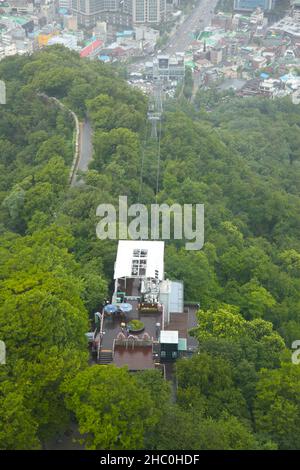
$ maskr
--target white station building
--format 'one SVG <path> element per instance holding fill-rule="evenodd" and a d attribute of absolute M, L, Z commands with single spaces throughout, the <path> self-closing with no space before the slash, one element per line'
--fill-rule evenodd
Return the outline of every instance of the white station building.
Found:
<path fill-rule="evenodd" d="M 184 290 L 182 281 L 173 281 L 164 278 L 164 251 L 165 243 L 161 241 L 120 240 L 118 246 L 117 255 L 114 268 L 114 276 L 115 286 L 113 298 L 113 302 L 119 302 L 125 300 L 133 300 L 142 301 L 146 303 L 155 303 L 163 305 L 164 309 L 164 322 L 169 323 L 171 313 L 183 313 L 184 309 Z"/>
<path fill-rule="evenodd" d="M 120 240 L 118 244 L 118 248 L 114 271 L 114 278 L 115 280 L 123 278 L 139 278 L 143 277 L 159 279 L 161 282 L 164 278 L 164 242 L 160 241 Z"/>

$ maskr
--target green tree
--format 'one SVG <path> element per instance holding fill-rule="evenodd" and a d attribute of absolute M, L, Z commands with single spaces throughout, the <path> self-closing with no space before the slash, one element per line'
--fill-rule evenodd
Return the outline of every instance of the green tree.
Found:
<path fill-rule="evenodd" d="M 245 401 L 240 391 L 234 386 L 233 375 L 233 370 L 230 363 L 220 357 L 213 357 L 206 353 L 199 353 L 190 359 L 178 361 L 176 367 L 177 372 L 178 388 L 177 396 L 178 402 L 184 409 L 189 410 L 193 409 L 198 416 L 218 418 L 223 411 L 236 416 L 246 419 L 249 417 Z"/>
<path fill-rule="evenodd" d="M 8 381 L 4 381 L 1 376 L 0 385 L 0 450 L 15 450 L 40 449 L 40 443 L 36 436 L 38 425 L 30 413 L 30 411 L 26 405 L 24 398 L 21 392 L 17 389 L 15 385 Z"/>
<path fill-rule="evenodd" d="M 113 366 L 101 366 L 95 365 L 81 372 L 73 379 L 64 383 L 63 389 L 67 406 L 76 416 L 79 426 L 79 430 L 83 437 L 83 441 L 87 449 L 107 449 L 111 450 L 130 449 L 139 449 L 144 448 L 144 436 L 157 422 L 158 417 L 152 400 L 148 391 L 144 389 L 142 395 L 134 377 L 130 375 L 126 369 Z"/>
<path fill-rule="evenodd" d="M 276 301 L 272 295 L 253 278 L 249 283 L 243 285 L 240 290 L 241 296 L 242 296 L 241 309 L 247 318 L 264 317 L 267 311 L 276 305 Z"/>
<path fill-rule="evenodd" d="M 210 418 L 200 419 L 191 411 L 184 411 L 175 405 L 169 408 L 162 420 L 158 429 L 157 442 L 157 449 L 163 450 L 241 450 L 276 449 L 276 444 L 270 441 L 264 442 L 252 433 L 250 428 L 233 416 L 225 416 L 218 420 Z"/>
<path fill-rule="evenodd" d="M 72 255 L 67 252 L 71 239 L 66 230 L 53 226 L 43 231 L 35 232 L 32 236 L 20 237 L 2 236 L 0 295 L 0 325 L 1 339 L 5 341 L 7 352 L 7 366 L 11 383 L 21 396 L 16 396 L 16 404 L 30 425 L 23 429 L 28 429 L 28 446 L 36 446 L 37 438 L 44 439 L 67 426 L 69 419 L 69 414 L 63 402 L 59 386 L 66 376 L 71 376 L 87 365 L 87 343 L 84 335 L 88 330 L 88 318 L 81 299 L 82 283 L 76 276 L 77 267 Z M 36 433 L 33 439 L 34 428 Z"/>
<path fill-rule="evenodd" d="M 300 444 L 299 420 L 300 418 L 299 408 L 300 404 L 299 398 L 300 394 L 300 370 L 299 366 L 289 363 L 283 363 L 279 369 L 273 370 L 261 370 L 260 377 L 257 387 L 257 396 L 255 402 L 255 411 L 254 411 L 256 427 L 258 431 L 269 435 L 274 441 L 278 443 L 280 449 L 298 449 Z"/>
<path fill-rule="evenodd" d="M 200 347 L 206 347 L 208 341 L 216 340 L 210 344 L 210 348 L 215 346 L 217 351 L 227 352 L 232 361 L 232 350 L 241 359 L 245 359 L 254 364 L 257 371 L 262 367 L 278 367 L 281 354 L 285 349 L 284 341 L 278 333 L 274 331 L 271 323 L 261 319 L 256 319 L 249 321 L 243 318 L 236 307 L 226 305 L 215 310 L 200 311 L 198 314 L 198 326 L 192 330 L 192 334 L 198 339 Z M 220 347 L 217 343 L 221 340 Z"/>

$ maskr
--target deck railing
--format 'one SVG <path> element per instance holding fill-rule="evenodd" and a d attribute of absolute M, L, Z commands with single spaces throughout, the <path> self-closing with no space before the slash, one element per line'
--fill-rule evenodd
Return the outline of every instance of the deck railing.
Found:
<path fill-rule="evenodd" d="M 114 339 L 113 344 L 113 351 L 115 350 L 115 346 L 127 347 L 126 348 L 127 350 L 130 346 L 133 350 L 135 347 L 147 347 L 151 346 L 153 350 L 153 338 L 145 340 L 146 339 L 142 339 L 132 336 L 130 336 L 126 338 L 118 338 Z"/>

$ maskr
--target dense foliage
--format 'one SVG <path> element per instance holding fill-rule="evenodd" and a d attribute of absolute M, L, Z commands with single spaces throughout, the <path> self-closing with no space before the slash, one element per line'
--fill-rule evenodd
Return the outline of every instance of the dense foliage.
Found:
<path fill-rule="evenodd" d="M 51 438 L 76 424 L 85 446 L 92 449 L 284 449 L 299 448 L 299 366 L 292 365 L 289 350 L 292 341 L 300 338 L 300 162 L 299 143 L 300 109 L 288 100 L 240 99 L 197 95 L 193 105 L 183 97 L 166 103 L 161 130 L 161 152 L 158 202 L 205 203 L 205 245 L 202 251 L 186 251 L 180 240 L 167 242 L 166 269 L 169 278 L 184 279 L 186 300 L 200 302 L 199 323 L 192 333 L 199 340 L 199 354 L 178 361 L 176 404 L 170 386 L 156 370 L 133 375 L 112 366 L 89 366 L 85 333 L 89 328 L 89 319 L 108 293 L 117 243 L 96 238 L 96 208 L 100 203 L 117 202 L 119 195 L 127 195 L 130 202 L 154 203 L 157 171 L 157 142 L 149 138 L 146 98 L 123 82 L 111 67 L 79 59 L 78 55 L 59 47 L 50 47 L 29 57 L 11 57 L 0 62 L 0 75 L 7 83 L 8 103 L 0 109 L 0 336 L 7 343 L 7 365 L 0 368 L 0 449 L 39 449 Z M 41 97 L 40 93 L 55 96 L 82 118 L 88 115 L 94 130 L 94 157 L 81 185 L 69 187 L 68 180 L 73 151 L 73 121 L 69 114 Z"/>

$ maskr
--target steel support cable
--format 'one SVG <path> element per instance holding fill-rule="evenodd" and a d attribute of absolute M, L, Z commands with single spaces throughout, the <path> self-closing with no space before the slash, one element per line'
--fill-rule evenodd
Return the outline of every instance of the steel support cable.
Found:
<path fill-rule="evenodd" d="M 146 146 L 148 139 L 148 121 L 146 127 L 145 137 L 143 141 L 142 148 L 142 159 L 141 163 L 140 180 L 140 184 L 138 198 L 138 204 L 140 201 L 142 196 L 143 190 L 143 176 L 144 168 L 145 152 Z"/>
<path fill-rule="evenodd" d="M 157 163 L 156 182 L 155 200 L 155 204 L 159 203 L 158 202 L 159 183 L 160 173 L 160 167 L 161 147 L 161 121 L 160 119 L 159 126 L 158 138 L 157 153 Z M 155 231 L 158 235 L 158 239 L 159 237 L 159 220 L 157 220 L 157 217 L 159 217 L 158 212 L 159 211 L 155 211 L 156 216 L 155 225 Z"/>
<path fill-rule="evenodd" d="M 157 164 L 156 183 L 156 187 L 155 202 L 157 205 L 157 200 L 159 189 L 160 168 L 161 150 L 161 132 L 162 124 L 161 126 L 161 121 L 160 119 L 159 124 L 158 140 L 157 153 Z"/>

